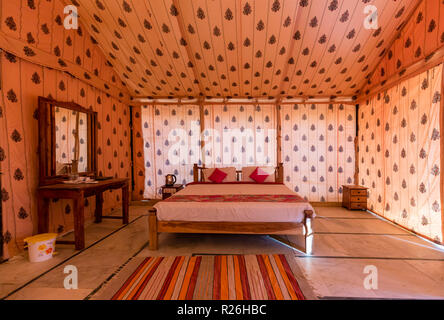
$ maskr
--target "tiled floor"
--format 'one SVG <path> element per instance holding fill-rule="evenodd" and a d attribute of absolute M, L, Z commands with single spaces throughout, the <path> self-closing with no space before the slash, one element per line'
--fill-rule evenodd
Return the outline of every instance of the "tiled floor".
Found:
<path fill-rule="evenodd" d="M 87 229 L 87 244 L 91 247 L 79 253 L 68 246 L 57 246 L 58 255 L 50 262 L 39 264 L 31 264 L 22 256 L 0 266 L 0 297 L 5 296 L 9 299 L 83 299 L 92 295 L 99 290 L 101 285 L 123 264 L 132 256 L 212 254 L 237 254 L 282 253 L 292 254 L 318 297 L 322 299 L 367 298 L 381 298 L 444 299 L 444 250 L 368 213 L 362 212 L 351 212 L 341 208 L 316 208 L 317 216 L 314 225 L 314 255 L 309 257 L 266 236 L 192 235 L 161 235 L 159 241 L 160 250 L 153 252 L 146 247 L 148 239 L 147 207 L 131 207 L 132 224 L 124 228 L 116 221 L 106 221 L 99 225 L 90 225 Z M 67 264 L 77 266 L 79 273 L 79 290 L 64 290 L 63 283 L 65 277 L 64 268 Z M 378 290 L 365 290 L 364 281 L 367 276 L 363 271 L 366 266 L 376 266 Z M 287 237 L 288 241 L 297 243 L 300 239 L 296 237 Z"/>
<path fill-rule="evenodd" d="M 56 245 L 57 255 L 51 260 L 40 263 L 30 263 L 27 258 L 26 253 L 0 265 L 0 298 L 17 299 L 82 299 L 100 284 L 121 265 L 139 250 L 146 245 L 148 240 L 147 207 L 130 207 L 130 224 L 124 228 L 119 220 L 105 220 L 100 224 L 92 223 L 86 226 L 86 249 L 80 252 L 74 250 L 72 245 Z M 79 290 L 73 291 L 64 290 L 63 282 L 66 275 L 63 268 L 67 265 L 75 265 L 79 272 Z M 73 233 L 66 235 L 62 240 L 73 240 Z M 50 290 L 57 287 L 59 290 Z M 114 213 L 118 215 L 119 211 Z"/>

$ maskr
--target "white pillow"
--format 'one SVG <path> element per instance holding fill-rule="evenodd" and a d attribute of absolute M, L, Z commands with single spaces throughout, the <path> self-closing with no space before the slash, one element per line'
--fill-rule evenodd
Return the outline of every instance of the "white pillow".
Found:
<path fill-rule="evenodd" d="M 237 180 L 236 168 L 234 167 L 228 167 L 224 168 L 217 168 L 220 170 L 226 173 L 227 175 L 227 177 L 222 181 L 225 182 L 236 182 Z M 205 182 L 211 182 L 211 180 L 209 180 L 209 178 L 212 174 L 215 169 L 216 168 L 207 168 L 202 170 L 204 181 Z"/>
<path fill-rule="evenodd" d="M 255 167 L 243 167 L 242 170 L 242 181 L 245 182 L 255 182 L 255 180 L 251 179 L 250 176 L 258 167 L 258 166 L 253 166 Z M 270 174 L 266 179 L 264 182 L 266 183 L 275 182 L 275 170 L 277 170 L 273 167 L 263 167 L 259 166 L 260 169 L 261 169 Z"/>

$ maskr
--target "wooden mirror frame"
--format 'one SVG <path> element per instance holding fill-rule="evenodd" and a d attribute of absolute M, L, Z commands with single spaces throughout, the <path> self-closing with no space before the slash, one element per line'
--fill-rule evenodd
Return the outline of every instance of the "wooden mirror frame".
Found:
<path fill-rule="evenodd" d="M 55 107 L 59 107 L 68 109 L 87 114 L 88 134 L 88 145 L 87 172 L 79 173 L 82 176 L 97 176 L 97 145 L 98 137 L 97 132 L 98 128 L 97 119 L 97 112 L 83 108 L 83 107 L 73 102 L 62 102 L 42 97 L 38 97 L 39 131 L 39 180 L 40 186 L 55 184 L 67 179 L 67 175 L 56 175 L 55 142 L 56 137 L 55 132 Z"/>

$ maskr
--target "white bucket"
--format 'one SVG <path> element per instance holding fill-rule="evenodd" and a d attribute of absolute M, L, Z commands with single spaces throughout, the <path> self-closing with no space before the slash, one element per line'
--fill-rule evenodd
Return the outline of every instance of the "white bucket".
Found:
<path fill-rule="evenodd" d="M 28 243 L 28 250 L 29 258 L 30 262 L 40 262 L 48 260 L 52 258 L 55 250 L 55 245 L 57 234 L 51 234 L 42 234 L 27 238 L 24 241 Z"/>

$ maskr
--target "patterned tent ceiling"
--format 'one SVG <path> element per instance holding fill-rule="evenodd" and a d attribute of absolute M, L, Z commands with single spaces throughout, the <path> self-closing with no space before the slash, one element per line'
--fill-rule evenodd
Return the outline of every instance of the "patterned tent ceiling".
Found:
<path fill-rule="evenodd" d="M 75 0 L 66 2 L 78 6 L 81 23 L 98 42 L 103 51 L 134 96 L 159 98 L 172 97 L 314 97 L 349 96 L 358 95 L 368 76 L 375 68 L 420 0 L 221 0 Z M 364 29 L 364 8 L 370 4 L 378 8 L 378 29 Z"/>

